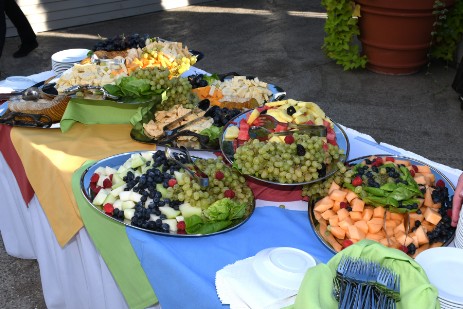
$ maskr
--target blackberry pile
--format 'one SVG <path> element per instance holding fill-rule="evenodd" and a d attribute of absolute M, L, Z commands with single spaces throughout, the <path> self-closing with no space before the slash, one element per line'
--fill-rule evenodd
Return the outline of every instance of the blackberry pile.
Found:
<path fill-rule="evenodd" d="M 98 50 L 107 51 L 121 51 L 126 50 L 132 48 L 138 48 L 138 47 L 142 48 L 146 46 L 145 41 L 151 37 L 147 34 L 141 35 L 137 33 L 128 36 L 122 35 L 118 35 L 111 38 L 106 39 L 96 43 L 92 49 L 94 51 L 100 51 Z"/>
<path fill-rule="evenodd" d="M 433 231 L 427 233 L 429 240 L 430 244 L 437 242 L 445 242 L 452 236 L 455 231 L 455 228 L 451 226 L 451 217 L 449 216 L 452 206 L 452 202 L 449 196 L 447 187 L 443 186 L 436 186 L 434 191 L 432 193 L 432 198 L 434 203 L 441 203 L 441 208 L 439 209 L 439 213 L 442 217 L 441 221 L 436 226 Z"/>
<path fill-rule="evenodd" d="M 136 176 L 130 171 L 123 179 L 127 184 L 125 191 L 132 190 L 142 195 L 141 201 L 136 204 L 134 215 L 131 220 L 132 225 L 146 229 L 169 233 L 169 225 L 161 221 L 167 217 L 160 211 L 159 207 L 164 206 L 169 206 L 177 211 L 181 202 L 168 198 L 169 194 L 168 187 L 170 190 L 169 180 L 174 178 L 174 172 L 181 169 L 175 162 L 167 160 L 164 151 L 159 150 L 153 154 L 154 163 L 151 165 L 149 160 L 146 165 L 151 167 L 145 173 L 140 176 Z M 123 211 L 114 209 L 113 217 L 123 221 Z M 186 157 L 176 155 L 177 159 L 183 163 L 187 162 Z M 151 214 L 161 217 L 155 221 L 149 221 Z M 145 204 L 149 196 L 153 201 L 148 205 Z"/>
<path fill-rule="evenodd" d="M 208 86 L 208 82 L 204 79 L 203 80 L 204 76 L 203 74 L 194 74 L 196 75 L 192 75 L 188 76 L 188 80 L 190 83 L 193 89 L 197 88 L 204 87 Z"/>
<path fill-rule="evenodd" d="M 205 115 L 209 117 L 213 118 L 214 123 L 212 123 L 216 126 L 221 127 L 225 125 L 233 118 L 240 114 L 242 112 L 238 109 L 235 109 L 221 108 L 218 106 L 212 106 L 207 112 Z"/>

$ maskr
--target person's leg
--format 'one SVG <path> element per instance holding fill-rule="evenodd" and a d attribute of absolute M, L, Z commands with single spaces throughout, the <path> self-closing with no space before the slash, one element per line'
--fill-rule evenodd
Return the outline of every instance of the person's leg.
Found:
<path fill-rule="evenodd" d="M 0 0 L 0 57 L 1 57 L 5 41 L 6 33 L 6 20 L 4 10 L 4 1 L 2 0 Z"/>
<path fill-rule="evenodd" d="M 12 55 L 15 57 L 23 57 L 30 53 L 34 49 L 38 46 L 35 33 L 26 17 L 20 8 L 17 4 L 15 0 L 3 0 L 4 4 L 4 11 L 11 21 L 16 28 L 20 37 L 22 43 L 19 50 Z"/>

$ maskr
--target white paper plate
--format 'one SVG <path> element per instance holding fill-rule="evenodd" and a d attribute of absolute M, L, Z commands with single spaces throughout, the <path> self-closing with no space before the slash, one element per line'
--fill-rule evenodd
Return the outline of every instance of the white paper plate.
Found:
<path fill-rule="evenodd" d="M 51 61 L 66 63 L 78 62 L 86 58 L 89 51 L 88 49 L 70 49 L 66 50 L 63 50 L 56 53 L 52 55 L 51 59 L 53 60 Z"/>
<path fill-rule="evenodd" d="M 458 248 L 446 247 L 440 247 L 438 248 L 432 248 L 424 251 L 415 258 L 416 262 L 420 264 L 425 271 L 431 283 L 438 289 L 440 298 L 448 302 L 452 302 L 458 305 L 463 305 L 463 250 Z"/>
<path fill-rule="evenodd" d="M 462 309 L 463 307 L 463 305 L 451 302 L 449 302 L 441 298 L 439 298 L 439 302 L 440 304 L 442 309 L 448 308 L 457 309 Z"/>
<path fill-rule="evenodd" d="M 278 247 L 265 249 L 256 254 L 253 263 L 253 268 L 260 279 L 269 284 L 285 289 L 294 290 L 298 290 L 306 272 L 310 268 L 316 265 L 315 259 L 309 254 L 299 249 L 287 247 Z"/>
<path fill-rule="evenodd" d="M 21 91 L 28 88 L 32 86 L 37 83 L 35 81 L 26 77 L 20 76 L 10 76 L 12 77 L 7 77 L 5 80 L 0 82 L 0 87 L 10 88 L 14 89 L 16 91 Z"/>

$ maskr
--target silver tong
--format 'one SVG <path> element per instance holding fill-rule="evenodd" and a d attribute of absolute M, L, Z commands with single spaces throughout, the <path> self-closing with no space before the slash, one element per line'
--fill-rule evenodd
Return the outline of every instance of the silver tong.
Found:
<path fill-rule="evenodd" d="M 64 90 L 65 95 L 70 95 L 75 94 L 80 91 L 87 90 L 97 90 L 101 92 L 103 96 L 103 100 L 104 99 L 118 100 L 120 98 L 117 96 L 115 96 L 108 93 L 104 88 L 100 86 L 86 85 L 75 85 Z"/>
<path fill-rule="evenodd" d="M 189 173 L 191 177 L 198 181 L 200 187 L 208 187 L 209 183 L 209 179 L 207 175 L 195 164 L 191 157 L 187 148 L 183 146 L 179 147 L 179 151 L 175 152 L 173 149 L 168 146 L 164 146 L 165 148 L 165 154 L 167 159 L 173 161 L 180 166 L 187 172 Z M 180 161 L 179 157 L 179 153 L 186 156 L 187 162 L 191 165 L 193 169 Z"/>

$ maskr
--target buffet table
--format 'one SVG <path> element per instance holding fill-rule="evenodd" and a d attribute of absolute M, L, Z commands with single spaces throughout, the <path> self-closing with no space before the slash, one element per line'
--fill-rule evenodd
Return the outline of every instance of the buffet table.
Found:
<path fill-rule="evenodd" d="M 300 200 L 300 193 L 297 189 L 277 192 L 272 188 L 263 188 L 258 192 L 255 212 L 245 224 L 229 232 L 213 236 L 194 238 L 183 238 L 155 235 L 121 225 L 96 212 L 91 206 L 80 201 L 78 189 L 80 175 L 91 162 L 116 154 L 131 151 L 154 150 L 155 146 L 134 142 L 129 135 L 131 127 L 127 124 L 85 124 L 77 123 L 66 134 L 57 129 L 15 128 L 0 126 L 0 141 L 10 141 L 10 146 L 3 142 L 0 146 L 0 193 L 3 199 L 0 229 L 7 252 L 14 257 L 38 260 L 45 300 L 48 308 L 145 308 L 160 303 L 163 308 L 218 308 L 222 306 L 216 294 L 214 280 L 216 272 L 228 264 L 254 255 L 262 249 L 283 246 L 299 248 L 311 254 L 321 262 L 326 262 L 334 255 L 316 236 L 308 220 L 307 203 Z M 440 170 L 454 185 L 462 171 L 433 162 L 414 154 L 387 144 L 379 144 L 371 137 L 344 127 L 350 143 L 349 159 L 372 154 L 395 154 L 417 159 L 429 164 Z M 213 153 L 199 152 L 194 155 L 212 157 Z"/>

